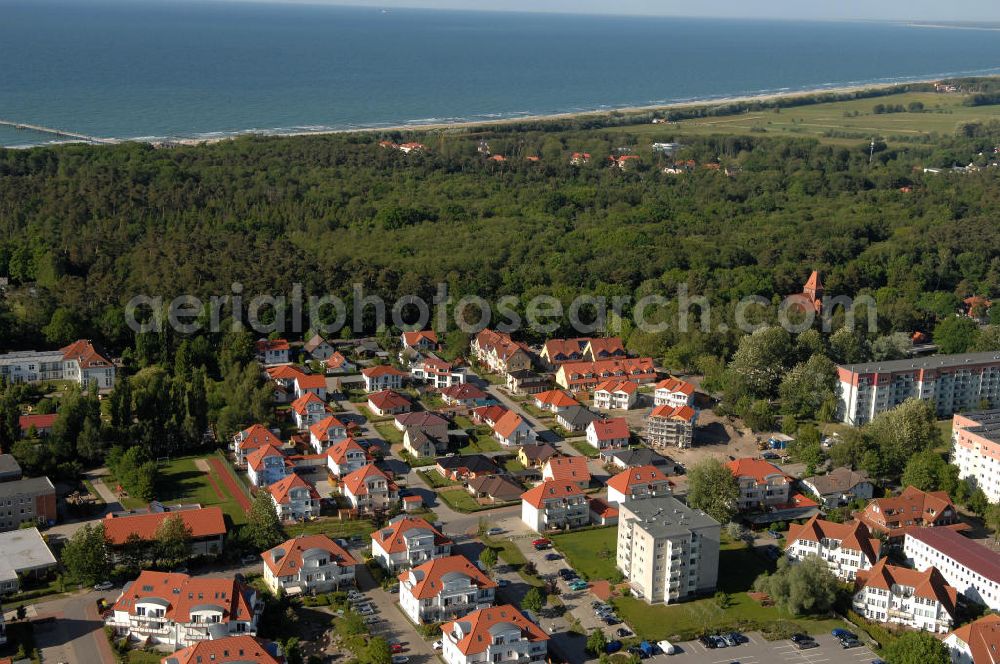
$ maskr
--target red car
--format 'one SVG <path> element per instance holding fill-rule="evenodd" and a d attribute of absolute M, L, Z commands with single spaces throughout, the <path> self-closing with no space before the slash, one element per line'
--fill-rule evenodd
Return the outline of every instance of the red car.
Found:
<path fill-rule="evenodd" d="M 538 538 L 540 539 L 533 540 L 532 543 L 533 546 L 543 546 L 551 544 L 550 540 L 546 538 Z"/>
<path fill-rule="evenodd" d="M 391 653 L 396 654 L 403 652 L 404 648 L 404 645 L 400 643 L 396 643 L 391 645 Z"/>

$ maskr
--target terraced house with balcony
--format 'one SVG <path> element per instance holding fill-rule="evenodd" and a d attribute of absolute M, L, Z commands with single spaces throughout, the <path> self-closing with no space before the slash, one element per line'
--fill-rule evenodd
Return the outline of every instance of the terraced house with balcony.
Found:
<path fill-rule="evenodd" d="M 341 492 L 349 501 L 353 509 L 364 514 L 391 509 L 399 504 L 399 489 L 395 482 L 373 464 L 370 463 L 342 478 Z"/>
<path fill-rule="evenodd" d="M 607 481 L 608 493 L 608 502 L 620 504 L 630 500 L 637 500 L 671 495 L 672 491 L 671 482 L 663 471 L 653 465 L 648 465 L 639 467 L 630 468 L 613 476 Z"/>
<path fill-rule="evenodd" d="M 415 624 L 431 623 L 458 618 L 476 610 L 489 607 L 494 604 L 496 584 L 464 556 L 454 555 L 432 560 L 399 575 L 400 587 L 399 592 L 400 608 Z"/>
<path fill-rule="evenodd" d="M 607 380 L 629 381 L 641 384 L 652 383 L 658 378 L 652 358 L 645 358 L 623 358 L 578 362 L 569 362 L 561 365 L 555 374 L 555 382 L 564 389 L 579 391 L 591 390 Z"/>
<path fill-rule="evenodd" d="M 546 480 L 521 495 L 522 507 L 522 521 L 537 532 L 542 533 L 553 530 L 567 530 L 588 525 L 590 520 L 589 504 L 585 493 L 575 481 Z"/>
<path fill-rule="evenodd" d="M 313 518 L 320 515 L 321 510 L 320 503 L 321 498 L 315 487 L 295 473 L 291 473 L 284 478 L 267 487 L 279 517 L 283 521 L 299 521 Z"/>
<path fill-rule="evenodd" d="M 532 366 L 530 351 L 526 345 L 514 341 L 508 334 L 494 331 L 489 329 L 484 329 L 472 339 L 470 346 L 472 356 L 479 362 L 487 367 L 493 372 L 505 376 L 514 371 L 530 370 Z"/>
<path fill-rule="evenodd" d="M 872 569 L 858 573 L 853 606 L 858 613 L 873 621 L 895 624 L 935 633 L 948 633 L 955 622 L 957 593 L 955 589 L 947 584 L 942 574 L 932 567 L 922 572 L 888 564 L 887 558 L 881 558 Z"/>
<path fill-rule="evenodd" d="M 527 664 L 546 661 L 549 636 L 537 625 L 529 620 L 511 604 L 477 610 L 459 619 L 442 625 L 442 658 L 446 664 Z"/>
<path fill-rule="evenodd" d="M 593 404 L 595 408 L 606 410 L 620 409 L 625 410 L 632 408 L 636 403 L 638 396 L 638 384 L 632 381 L 607 380 L 597 385 L 594 390 L 593 397 Z"/>
<path fill-rule="evenodd" d="M 881 540 L 873 537 L 866 526 L 861 522 L 837 523 L 820 519 L 815 516 L 802 525 L 790 524 L 786 539 L 786 555 L 789 560 L 797 561 L 811 555 L 817 556 L 827 562 L 832 572 L 843 581 L 853 581 L 859 572 L 871 569 L 881 556 Z"/>
<path fill-rule="evenodd" d="M 737 480 L 739 487 L 738 510 L 742 512 L 763 511 L 770 507 L 785 505 L 790 502 L 793 479 L 777 467 L 765 461 L 749 458 L 741 458 L 726 464 Z"/>
<path fill-rule="evenodd" d="M 945 527 L 957 530 L 964 530 L 968 527 L 959 521 L 958 514 L 947 493 L 942 491 L 925 492 L 909 485 L 897 496 L 888 496 L 871 500 L 863 511 L 855 514 L 856 518 L 867 526 L 873 533 L 885 535 L 889 544 L 901 544 L 906 531 L 909 527 Z"/>
<path fill-rule="evenodd" d="M 666 406 L 677 408 L 688 406 L 694 406 L 694 400 L 695 390 L 694 385 L 685 381 L 670 377 L 659 382 L 655 385 L 654 394 L 654 406 Z"/>
<path fill-rule="evenodd" d="M 280 590 L 289 595 L 321 593 L 355 585 L 356 565 L 361 564 L 339 545 L 324 534 L 298 536 L 262 553 L 264 582 L 271 591 L 277 595 Z"/>
<path fill-rule="evenodd" d="M 68 380 L 73 381 L 83 386 L 94 384 L 101 390 L 113 388 L 115 380 L 115 367 L 113 362 L 101 352 L 88 340 L 79 340 L 56 351 L 18 351 L 0 355 L 0 377 L 10 383 Z"/>
<path fill-rule="evenodd" d="M 625 576 L 635 596 L 649 603 L 674 603 L 696 595 L 715 592 L 718 576 L 721 525 L 702 511 L 690 508 L 673 497 L 664 496 L 637 500 L 627 500 L 619 505 L 616 564 Z"/>
<path fill-rule="evenodd" d="M 421 518 L 401 515 L 394 518 L 384 527 L 373 532 L 371 536 L 372 557 L 386 569 L 393 572 L 412 568 L 434 559 L 451 555 L 453 542 L 436 528 Z"/>
<path fill-rule="evenodd" d="M 183 648 L 205 640 L 219 639 L 236 635 L 255 635 L 262 604 L 253 588 L 231 578 L 205 577 L 190 577 L 186 574 L 143 571 L 135 580 L 126 584 L 107 618 L 107 624 L 118 637 L 126 637 L 130 640 L 165 645 L 175 649 Z"/>

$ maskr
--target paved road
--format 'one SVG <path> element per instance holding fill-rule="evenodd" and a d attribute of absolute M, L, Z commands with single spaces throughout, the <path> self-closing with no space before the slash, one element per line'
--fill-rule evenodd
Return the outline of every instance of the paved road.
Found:
<path fill-rule="evenodd" d="M 106 593 L 88 591 L 27 607 L 29 620 L 36 622 L 35 631 L 36 642 L 42 653 L 42 661 L 79 663 L 90 662 L 115 662 L 113 653 L 103 631 L 103 622 L 98 613 L 96 602 L 102 596 L 113 601 L 121 589 L 114 589 Z M 48 617 L 56 617 L 55 621 L 47 621 Z"/>
<path fill-rule="evenodd" d="M 359 589 L 371 599 L 377 610 L 377 615 L 382 619 L 371 628 L 372 634 L 384 637 L 391 643 L 401 643 L 404 647 L 402 654 L 408 656 L 413 664 L 420 664 L 437 661 L 430 642 L 424 640 L 413 625 L 397 605 L 398 594 L 389 593 L 376 585 L 367 567 L 359 566 L 357 576 Z"/>

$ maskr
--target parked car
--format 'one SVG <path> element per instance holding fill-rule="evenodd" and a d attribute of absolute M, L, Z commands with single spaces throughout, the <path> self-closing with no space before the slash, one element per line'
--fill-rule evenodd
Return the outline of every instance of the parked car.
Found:
<path fill-rule="evenodd" d="M 441 640 L 437 640 L 432 643 L 432 649 L 435 650 L 442 650 L 443 648 L 443 641 Z"/>
<path fill-rule="evenodd" d="M 729 632 L 721 636 L 728 646 L 737 646 L 747 642 L 750 640 L 745 636 L 738 632 Z"/>
<path fill-rule="evenodd" d="M 545 559 L 548 561 L 553 561 L 560 560 L 564 557 L 557 553 L 554 552 L 546 554 Z"/>
<path fill-rule="evenodd" d="M 393 643 L 390 647 L 392 653 L 395 654 L 402 653 L 405 648 L 402 643 Z"/>
<path fill-rule="evenodd" d="M 718 635 L 714 635 L 710 637 L 714 642 L 716 648 L 724 648 L 729 646 L 725 639 Z"/>
<path fill-rule="evenodd" d="M 798 641 L 794 645 L 797 650 L 805 650 L 818 647 L 819 644 L 813 640 Z"/>
<path fill-rule="evenodd" d="M 805 634 L 799 633 L 795 633 L 791 635 L 790 640 L 794 643 L 798 643 L 808 641 L 813 641 L 814 639 L 810 636 Z"/>
<path fill-rule="evenodd" d="M 551 545 L 551 541 L 546 538 L 538 538 L 531 542 L 533 546 L 537 547 L 543 545 Z"/>
<path fill-rule="evenodd" d="M 102 592 L 109 590 L 114 587 L 113 583 L 109 581 L 105 581 L 99 583 L 94 586 L 94 590 Z"/>
<path fill-rule="evenodd" d="M 643 649 L 638 646 L 632 646 L 626 649 L 628 653 L 637 657 L 640 659 L 645 659 L 649 656 Z"/>
<path fill-rule="evenodd" d="M 858 639 L 854 638 L 843 638 L 838 640 L 839 641 L 843 649 L 848 649 L 860 646 L 862 645 Z"/>
<path fill-rule="evenodd" d="M 857 639 L 857 635 L 850 631 L 842 628 L 836 628 L 831 631 L 832 636 L 838 639 L 845 638 Z"/>
<path fill-rule="evenodd" d="M 497 535 L 504 533 L 504 529 L 499 527 L 492 527 L 487 530 L 486 533 L 488 536 L 492 536 Z"/>
<path fill-rule="evenodd" d="M 620 628 L 616 631 L 616 635 L 620 638 L 624 638 L 632 636 L 632 632 L 625 628 Z"/>
<path fill-rule="evenodd" d="M 391 664 L 407 664 L 409 661 L 409 657 L 402 655 L 394 655 L 391 660 Z"/>
<path fill-rule="evenodd" d="M 605 649 L 606 654 L 612 654 L 617 652 L 621 650 L 623 643 L 619 640 L 612 640 L 606 644 Z"/>
<path fill-rule="evenodd" d="M 497 583 L 498 587 L 502 587 L 501 588 L 509 586 L 510 584 L 509 580 L 505 579 L 499 579 Z"/>
<path fill-rule="evenodd" d="M 250 565 L 255 564 L 261 562 L 261 557 L 258 555 L 246 555 L 241 557 L 240 562 L 243 565 Z"/>
<path fill-rule="evenodd" d="M 717 646 L 713 637 L 707 635 L 699 637 L 698 641 L 705 647 L 709 649 L 713 649 L 717 647 Z"/>
<path fill-rule="evenodd" d="M 668 655 L 672 655 L 677 652 L 677 648 L 667 640 L 661 640 L 656 644 L 659 649 L 663 654 Z"/>
<path fill-rule="evenodd" d="M 621 620 L 615 616 L 607 616 L 602 619 L 604 623 L 609 626 L 613 626 L 621 624 Z"/>

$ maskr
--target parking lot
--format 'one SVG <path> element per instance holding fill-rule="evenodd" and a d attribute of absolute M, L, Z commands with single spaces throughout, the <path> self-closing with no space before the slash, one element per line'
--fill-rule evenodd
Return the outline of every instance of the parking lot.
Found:
<path fill-rule="evenodd" d="M 764 640 L 760 633 L 752 632 L 746 634 L 750 642 L 737 646 L 710 650 L 695 640 L 678 644 L 682 652 L 671 656 L 657 655 L 646 661 L 653 662 L 686 662 L 701 664 L 728 664 L 736 662 L 740 664 L 867 664 L 878 658 L 869 648 L 862 646 L 850 649 L 843 649 L 837 640 L 829 633 L 815 636 L 818 647 L 799 651 L 788 639 L 771 642 Z"/>

